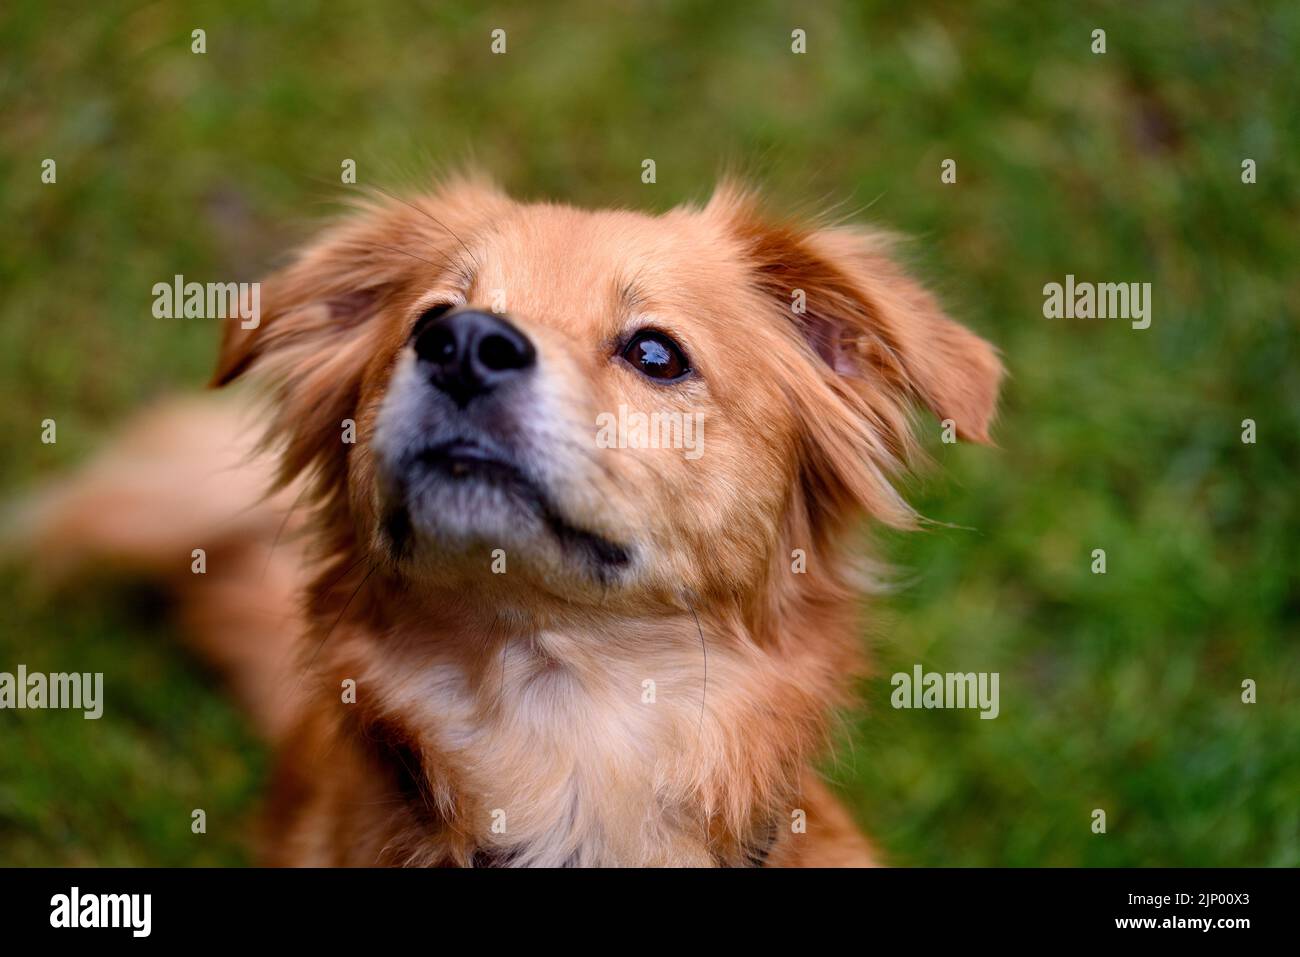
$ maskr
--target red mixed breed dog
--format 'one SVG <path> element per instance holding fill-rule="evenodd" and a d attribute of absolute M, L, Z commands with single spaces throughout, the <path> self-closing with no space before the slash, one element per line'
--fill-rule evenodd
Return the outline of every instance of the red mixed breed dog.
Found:
<path fill-rule="evenodd" d="M 227 676 L 279 752 L 267 826 L 267 861 L 284 864 L 521 865 L 846 865 L 871 863 L 869 847 L 810 767 L 860 667 L 855 601 L 870 578 L 855 551 L 863 517 L 905 527 L 914 516 L 889 483 L 913 449 L 908 407 L 921 403 L 967 438 L 985 442 L 1002 370 L 992 347 L 943 315 L 935 301 L 896 267 L 876 233 L 767 220 L 744 192 L 724 187 L 706 206 L 653 215 L 515 202 L 484 183 L 464 179 L 411 202 L 385 198 L 365 206 L 264 284 L 262 322 L 252 330 L 228 321 L 214 384 L 260 378 L 268 405 L 220 397 L 170 405 L 147 416 L 85 473 L 47 495 L 29 514 L 29 539 L 48 564 L 104 555 L 174 577 L 189 633 Z M 690 455 L 669 443 L 597 441 L 598 421 L 623 409 L 702 423 Z M 190 574 L 191 549 L 206 549 L 207 574 Z M 275 460 L 254 453 L 262 432 Z"/>

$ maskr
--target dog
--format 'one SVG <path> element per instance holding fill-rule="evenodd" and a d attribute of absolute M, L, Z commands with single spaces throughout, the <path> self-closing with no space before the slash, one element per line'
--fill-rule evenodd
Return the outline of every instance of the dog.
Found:
<path fill-rule="evenodd" d="M 1003 370 L 995 348 L 956 322 L 896 264 L 889 236 L 868 229 L 775 217 L 746 189 L 724 183 L 707 203 L 655 214 L 517 202 L 480 177 L 463 176 L 410 199 L 375 193 L 265 282 L 260 323 L 225 322 L 214 387 L 249 378 L 257 385 L 166 404 L 140 418 L 97 462 L 26 508 L 22 538 L 41 567 L 69 570 L 95 556 L 173 582 L 186 633 L 226 677 L 278 754 L 266 815 L 263 860 L 274 865 L 625 866 L 853 866 L 880 863 L 870 844 L 812 768 L 863 667 L 858 606 L 877 574 L 860 549 L 864 523 L 914 527 L 917 517 L 892 484 L 919 453 L 913 409 L 925 407 L 961 438 L 987 443 Z M 598 422 L 695 422 L 687 449 L 674 429 L 598 437 Z"/>

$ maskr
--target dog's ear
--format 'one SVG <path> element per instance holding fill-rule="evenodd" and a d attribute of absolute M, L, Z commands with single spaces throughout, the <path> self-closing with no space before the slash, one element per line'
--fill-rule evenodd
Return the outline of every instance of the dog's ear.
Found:
<path fill-rule="evenodd" d="M 506 205 L 509 200 L 486 180 L 471 176 L 451 181 L 433 195 L 407 201 L 384 194 L 357 201 L 351 213 L 302 249 L 292 263 L 262 282 L 261 315 L 254 324 L 234 317 L 225 320 L 217 366 L 210 384 L 221 387 L 259 365 L 290 365 L 290 355 L 317 352 L 317 361 L 331 361 L 331 352 L 345 348 L 360 335 L 364 325 L 417 277 L 432 277 L 452 266 L 463 250 L 462 239 L 481 219 Z"/>
<path fill-rule="evenodd" d="M 803 327 L 820 354 L 839 374 L 862 375 L 873 371 L 893 377 L 940 420 L 952 420 L 959 438 L 988 444 L 990 428 L 995 415 L 1003 368 L 994 346 L 947 316 L 933 296 L 899 268 L 891 257 L 887 236 L 856 228 L 828 228 L 810 232 L 801 245 L 812 273 Z"/>
<path fill-rule="evenodd" d="M 285 482 L 313 463 L 342 459 L 322 454 L 339 447 L 341 422 L 354 415 L 366 371 L 381 353 L 385 335 L 395 335 L 403 317 L 421 295 L 453 271 L 469 269 L 467 239 L 484 222 L 503 211 L 510 201 L 483 180 L 459 179 L 432 195 L 407 201 L 386 195 L 360 202 L 353 213 L 311 242 L 290 265 L 268 278 L 261 286 L 261 314 L 255 323 L 235 317 L 224 320 L 223 338 L 212 386 L 222 386 L 247 373 L 271 385 L 272 415 L 266 437 L 282 444 L 281 477 Z"/>
<path fill-rule="evenodd" d="M 406 270 L 355 230 L 346 227 L 325 233 L 292 264 L 262 281 L 261 313 L 249 321 L 235 316 L 223 320 L 222 341 L 210 386 L 223 387 L 273 357 L 284 366 L 283 350 L 325 348 L 332 344 L 343 345 L 356 334 L 360 326 L 377 313 Z"/>
<path fill-rule="evenodd" d="M 835 374 L 847 377 L 877 377 L 900 388 L 943 420 L 952 420 L 961 439 L 987 443 L 1004 369 L 992 345 L 946 316 L 934 297 L 898 267 L 891 256 L 889 239 L 885 234 L 855 227 L 818 228 L 763 218 L 751 196 L 729 185 L 716 194 L 710 205 L 728 219 L 751 264 L 761 290 L 779 302 L 799 328 L 809 346 Z"/>
<path fill-rule="evenodd" d="M 951 420 L 960 438 L 988 443 L 1003 369 L 992 345 L 946 316 L 934 298 L 894 263 L 886 236 L 860 228 L 811 226 L 764 217 L 752 195 L 728 184 L 717 192 L 706 210 L 721 218 L 747 260 L 757 291 L 803 341 L 805 357 L 821 372 L 816 379 L 788 383 L 785 388 L 803 405 L 815 481 L 827 482 L 889 522 L 908 525 L 911 512 L 884 479 L 889 471 L 906 459 L 914 444 L 905 409 L 910 402 L 925 406 L 942 421 Z M 834 500 L 833 490 L 823 489 L 822 499 Z"/>

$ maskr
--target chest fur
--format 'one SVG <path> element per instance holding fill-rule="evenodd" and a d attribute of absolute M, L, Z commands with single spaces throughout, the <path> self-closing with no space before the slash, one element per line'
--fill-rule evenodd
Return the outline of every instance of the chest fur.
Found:
<path fill-rule="evenodd" d="M 372 659 L 358 689 L 375 692 L 384 715 L 397 716 L 425 759 L 420 772 L 433 776 L 430 786 L 458 816 L 456 827 L 470 838 L 479 856 L 520 865 L 610 865 L 620 863 L 711 864 L 709 811 L 696 799 L 705 761 L 703 728 L 709 710 L 701 657 L 648 654 L 640 662 L 613 654 L 587 668 L 580 662 L 561 664 L 554 645 L 563 639 L 544 635 L 532 640 L 506 642 L 485 666 L 472 671 L 453 656 L 434 655 L 413 668 L 411 662 L 380 655 Z"/>

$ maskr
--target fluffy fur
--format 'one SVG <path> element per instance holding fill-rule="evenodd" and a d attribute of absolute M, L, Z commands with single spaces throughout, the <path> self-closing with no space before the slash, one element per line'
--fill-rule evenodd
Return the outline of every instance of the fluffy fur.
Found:
<path fill-rule="evenodd" d="M 28 539 L 51 561 L 95 554 L 130 556 L 144 569 L 174 568 L 197 644 L 226 671 L 280 754 L 266 827 L 267 861 L 284 864 L 623 865 L 870 864 L 870 848 L 810 768 L 861 667 L 857 600 L 868 581 L 856 532 L 865 519 L 908 527 L 914 516 L 889 481 L 913 454 L 909 408 L 921 404 L 973 441 L 987 441 L 1002 367 L 990 345 L 944 316 L 934 300 L 895 266 L 879 233 L 771 220 L 744 191 L 724 186 L 704 208 L 679 208 L 659 216 L 515 202 L 481 180 L 460 180 L 409 201 L 379 196 L 322 236 L 264 286 L 262 324 L 250 331 L 228 322 L 214 384 L 248 376 L 264 383 L 266 442 L 277 464 L 249 455 L 249 405 L 214 401 L 167 408 L 135 428 L 134 451 L 118 451 L 42 501 L 28 517 Z M 437 510 L 394 492 L 394 464 L 432 427 L 409 340 L 419 315 L 436 304 L 501 310 L 535 345 L 539 359 L 526 396 L 488 425 L 547 496 L 547 523 L 488 488 L 431 489 Z M 690 461 L 677 449 L 600 448 L 593 440 L 595 416 L 620 407 L 705 415 L 705 454 Z M 686 346 L 694 373 L 672 386 L 646 380 L 615 356 L 628 332 L 651 324 Z M 189 548 L 210 547 L 208 576 L 188 575 Z M 356 444 L 339 440 L 346 419 L 356 421 Z M 495 547 L 506 554 L 507 574 L 493 572 Z M 806 553 L 806 573 L 792 572 L 794 550 Z M 345 681 L 356 681 L 356 703 L 341 701 Z M 268 499 L 254 493 L 263 481 L 279 489 Z M 791 310 L 799 289 L 807 310 Z"/>

